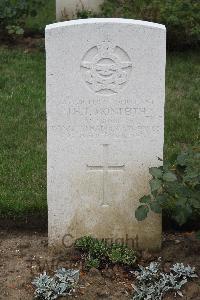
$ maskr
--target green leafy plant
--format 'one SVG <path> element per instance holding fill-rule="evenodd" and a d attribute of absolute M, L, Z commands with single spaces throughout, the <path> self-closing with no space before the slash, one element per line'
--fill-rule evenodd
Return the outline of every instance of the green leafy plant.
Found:
<path fill-rule="evenodd" d="M 96 258 L 105 257 L 109 254 L 107 253 L 108 249 L 108 246 L 103 242 L 90 236 L 85 236 L 81 238 L 77 240 L 76 239 L 75 246 L 76 248 L 80 249 L 85 252 L 89 253 L 91 256 L 92 257 Z"/>
<path fill-rule="evenodd" d="M 61 296 L 71 295 L 75 287 L 79 280 L 79 270 L 67 270 L 63 268 L 56 271 L 54 276 L 52 277 L 48 276 L 45 272 L 39 276 L 35 278 L 33 282 L 32 283 L 36 288 L 35 293 L 35 297 L 40 299 L 49 300 L 54 300 Z"/>
<path fill-rule="evenodd" d="M 172 48 L 176 47 L 182 47 L 188 45 L 197 45 L 200 41 L 200 1 L 192 0 L 170 0 L 166 1 L 160 0 L 115 0 L 105 0 L 102 6 L 102 15 L 105 17 L 121 17 L 137 19 L 156 22 L 165 24 L 167 28 L 168 45 Z"/>
<path fill-rule="evenodd" d="M 143 197 L 140 200 L 140 205 L 135 212 L 135 216 L 139 222 L 147 217 L 150 210 L 156 213 L 161 213 L 163 209 L 181 226 L 186 223 L 189 219 L 193 218 L 194 219 L 200 217 L 200 150 L 197 148 L 185 150 L 177 156 L 175 164 L 171 166 L 166 162 L 163 167 L 149 169 L 152 178 L 150 181 L 151 194 Z"/>
<path fill-rule="evenodd" d="M 22 29 L 20 26 L 12 25 L 8 25 L 10 26 L 6 26 L 6 28 L 8 32 L 8 34 L 12 35 L 14 34 L 19 35 L 23 35 L 24 33 L 23 27 Z"/>
<path fill-rule="evenodd" d="M 109 245 L 104 241 L 101 241 L 90 236 L 86 236 L 76 240 L 75 244 L 75 248 L 76 248 L 86 253 L 86 266 L 89 268 L 94 267 L 98 268 L 101 264 L 106 263 L 110 263 L 114 264 L 117 263 L 125 265 L 134 265 L 134 264 L 136 260 L 136 252 L 133 250 L 124 245 L 113 243 Z"/>
<path fill-rule="evenodd" d="M 24 33 L 24 29 L 25 19 L 29 16 L 36 16 L 37 12 L 37 8 L 44 4 L 44 1 L 40 0 L 18 0 L 20 1 L 14 0 L 0 0 L 0 33 L 1 35 L 5 34 L 10 35 L 21 35 Z"/>
<path fill-rule="evenodd" d="M 135 252 L 131 249 L 128 248 L 124 245 L 114 244 L 113 243 L 109 249 L 108 254 L 109 260 L 113 263 L 117 263 L 125 265 L 129 265 L 129 266 L 134 264 L 136 260 L 136 256 Z"/>
<path fill-rule="evenodd" d="M 94 258 L 89 255 L 88 255 L 85 262 L 85 265 L 87 269 L 96 268 L 97 270 L 100 266 L 100 260 L 98 258 Z"/>
<path fill-rule="evenodd" d="M 187 283 L 189 279 L 197 278 L 198 277 L 195 273 L 195 269 L 189 266 L 185 266 L 181 263 L 177 263 L 172 266 L 169 273 L 162 272 L 160 265 L 160 258 L 157 262 L 151 262 L 149 266 L 145 267 L 139 265 L 139 271 L 132 272 L 136 277 L 138 285 L 132 285 L 135 291 L 134 295 L 132 299 L 135 300 L 149 300 L 147 299 L 161 300 L 169 292 L 173 292 L 175 296 L 180 295 L 178 296 L 184 297 L 180 289 Z"/>
<path fill-rule="evenodd" d="M 77 17 L 78 19 L 82 19 L 93 18 L 98 17 L 98 14 L 92 11 L 90 11 L 83 9 L 85 10 L 79 10 L 77 13 Z"/>

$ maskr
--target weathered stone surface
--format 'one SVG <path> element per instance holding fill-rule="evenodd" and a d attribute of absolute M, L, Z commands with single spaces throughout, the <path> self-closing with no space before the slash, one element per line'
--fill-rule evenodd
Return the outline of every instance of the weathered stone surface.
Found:
<path fill-rule="evenodd" d="M 67 19 L 71 19 L 74 17 L 76 17 L 78 11 L 87 10 L 87 11 L 98 12 L 100 8 L 100 6 L 103 2 L 103 0 L 56 0 L 56 16 L 57 20 Z"/>
<path fill-rule="evenodd" d="M 149 167 L 160 165 L 163 154 L 164 128 L 164 122 L 166 31 L 163 25 L 139 21 L 118 19 L 91 19 L 65 22 L 48 25 L 46 31 L 47 78 L 48 180 L 49 240 L 50 245 L 60 245 L 64 236 L 65 245 L 82 236 L 89 235 L 118 242 L 128 242 L 129 246 L 143 248 L 159 248 L 161 244 L 161 219 L 159 215 L 152 214 L 143 222 L 138 222 L 134 217 L 134 212 L 138 205 L 139 198 L 149 192 Z"/>

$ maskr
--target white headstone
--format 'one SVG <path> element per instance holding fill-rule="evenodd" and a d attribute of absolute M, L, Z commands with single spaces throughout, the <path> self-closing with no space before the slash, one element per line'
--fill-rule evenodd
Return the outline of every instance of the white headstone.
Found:
<path fill-rule="evenodd" d="M 164 127 L 165 77 L 166 45 L 166 31 L 163 25 L 140 21 L 119 19 L 87 19 L 59 23 L 46 26 L 47 81 L 48 161 L 48 199 L 49 221 L 49 245 L 61 245 L 64 237 L 72 241 L 82 236 L 91 235 L 101 239 L 112 239 L 116 242 L 126 240 L 134 247 L 155 249 L 161 246 L 161 216 L 152 213 L 144 222 L 139 222 L 134 218 L 134 213 L 139 203 L 139 198 L 149 193 L 149 167 L 160 166 L 163 155 Z"/>
<path fill-rule="evenodd" d="M 103 2 L 105 0 L 56 0 L 56 16 L 57 20 L 70 19 L 76 17 L 78 11 L 86 10 L 87 11 L 95 12 L 99 12 L 100 8 L 100 6 Z"/>

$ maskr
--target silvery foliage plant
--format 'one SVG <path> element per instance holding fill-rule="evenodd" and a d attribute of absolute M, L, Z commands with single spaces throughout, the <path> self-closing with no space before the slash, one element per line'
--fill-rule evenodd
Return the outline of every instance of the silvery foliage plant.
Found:
<path fill-rule="evenodd" d="M 52 300 L 56 299 L 61 296 L 71 295 L 74 290 L 75 287 L 79 280 L 79 270 L 71 270 L 73 269 L 66 270 L 65 268 L 61 268 L 54 273 L 56 274 L 52 277 L 48 276 L 45 272 L 38 277 L 36 277 L 32 283 L 36 288 L 35 293 L 35 297 L 41 299 L 48 300 Z"/>
<path fill-rule="evenodd" d="M 160 270 L 160 263 L 161 259 L 159 258 L 158 262 L 151 262 L 149 266 L 145 267 L 139 265 L 139 271 L 135 272 L 131 272 L 136 276 L 138 282 L 138 286 L 132 285 L 135 291 L 134 295 L 132 299 L 135 300 L 162 300 L 164 295 L 169 291 L 174 292 L 174 296 L 180 295 L 178 296 L 184 297 L 180 289 L 187 283 L 188 279 L 199 277 L 195 273 L 195 268 L 191 268 L 189 265 L 185 267 L 182 263 L 178 263 L 174 264 L 169 273 L 165 273 Z"/>

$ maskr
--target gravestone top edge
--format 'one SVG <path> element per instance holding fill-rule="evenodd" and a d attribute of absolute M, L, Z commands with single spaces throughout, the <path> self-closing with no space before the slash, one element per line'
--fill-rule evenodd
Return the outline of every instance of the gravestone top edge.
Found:
<path fill-rule="evenodd" d="M 47 31 L 59 28 L 71 26 L 89 24 L 125 24 L 132 25 L 141 26 L 149 28 L 154 28 L 161 29 L 166 31 L 166 29 L 165 25 L 157 23 L 144 21 L 140 20 L 129 19 L 119 18 L 92 18 L 88 19 L 80 19 L 67 21 L 50 24 L 46 26 L 45 31 Z"/>

